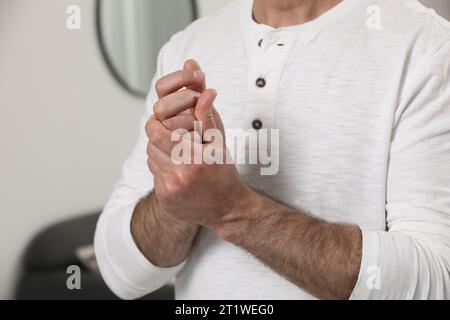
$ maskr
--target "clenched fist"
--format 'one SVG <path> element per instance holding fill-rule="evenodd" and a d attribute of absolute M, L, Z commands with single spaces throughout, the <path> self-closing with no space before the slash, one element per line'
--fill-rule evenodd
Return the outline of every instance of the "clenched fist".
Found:
<path fill-rule="evenodd" d="M 193 158 L 202 159 L 208 148 L 214 147 L 215 153 L 223 154 L 225 158 L 228 154 L 224 140 L 225 134 L 221 118 L 213 105 L 217 94 L 215 90 L 206 89 L 205 75 L 194 60 L 190 60 L 185 63 L 183 70 L 177 71 L 162 78 L 157 82 L 156 87 L 159 99 L 154 106 L 154 114 L 146 124 L 146 130 L 149 140 L 147 151 L 148 157 L 148 166 L 154 177 L 155 194 L 162 209 L 172 216 L 182 221 L 196 225 L 202 225 L 212 228 L 216 228 L 227 219 L 232 219 L 235 210 L 246 203 L 247 196 L 252 193 L 251 189 L 242 182 L 234 164 L 212 163 L 214 164 L 200 163 L 179 164 L 172 160 L 172 151 L 175 145 L 182 146 L 184 150 L 191 150 Z M 224 139 L 205 139 L 204 133 L 212 132 L 221 135 Z M 173 142 L 174 131 L 184 130 L 186 134 L 179 135 L 177 140 Z M 201 131 L 196 133 L 194 126 L 195 121 L 201 122 Z"/>

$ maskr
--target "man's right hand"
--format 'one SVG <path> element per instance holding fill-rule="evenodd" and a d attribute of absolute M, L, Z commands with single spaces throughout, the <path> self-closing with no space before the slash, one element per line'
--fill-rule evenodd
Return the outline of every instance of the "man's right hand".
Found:
<path fill-rule="evenodd" d="M 145 257 L 156 266 L 163 267 L 170 267 L 180 264 L 187 257 L 198 230 L 198 226 L 188 224 L 173 217 L 166 213 L 161 207 L 155 193 L 151 193 L 136 206 L 131 223 L 131 233 L 136 244 Z M 185 63 L 183 69 L 163 77 L 157 81 L 156 88 L 159 99 L 154 106 L 154 118 L 161 122 L 168 130 L 174 131 L 178 129 L 184 129 L 190 132 L 194 131 L 195 109 L 202 95 L 208 95 L 206 88 L 206 77 L 196 61 L 190 60 Z M 213 109 L 214 117 L 217 121 L 218 127 L 224 129 L 218 113 Z M 147 134 L 152 135 L 149 131 L 149 126 L 146 126 Z"/>

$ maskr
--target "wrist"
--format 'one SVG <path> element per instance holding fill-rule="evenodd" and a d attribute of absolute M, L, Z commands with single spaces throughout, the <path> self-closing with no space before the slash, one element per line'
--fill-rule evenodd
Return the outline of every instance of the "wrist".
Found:
<path fill-rule="evenodd" d="M 165 225 L 173 230 L 177 230 L 177 233 L 188 236 L 198 231 L 198 226 L 189 223 L 178 219 L 169 212 L 165 210 L 158 198 L 155 192 L 152 195 L 153 200 L 151 204 L 152 208 L 151 211 L 155 213 L 157 217 L 160 222 L 165 224 Z"/>
<path fill-rule="evenodd" d="M 230 210 L 221 217 L 211 228 L 218 236 L 225 240 L 232 242 L 232 239 L 238 234 L 245 231 L 253 222 L 257 218 L 261 216 L 263 204 L 265 198 L 261 195 L 245 184 L 242 184 L 242 186 L 236 190 L 235 194 L 231 201 L 232 203 Z"/>
<path fill-rule="evenodd" d="M 155 266 L 165 268 L 176 266 L 182 263 L 187 257 L 198 230 L 198 226 L 192 225 L 179 220 L 169 214 L 161 205 L 155 193 L 151 194 L 139 202 L 135 210 L 131 223 L 131 234 L 136 245 L 143 255 Z"/>

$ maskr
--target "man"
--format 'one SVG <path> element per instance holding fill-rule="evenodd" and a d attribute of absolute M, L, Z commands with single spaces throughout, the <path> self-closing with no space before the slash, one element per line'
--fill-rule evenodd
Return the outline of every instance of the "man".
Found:
<path fill-rule="evenodd" d="M 450 24 L 414 0 L 239 0 L 213 16 L 201 19 L 173 37 L 160 53 L 157 73 L 137 146 L 124 167 L 122 176 L 98 223 L 95 244 L 100 269 L 107 284 L 120 298 L 133 299 L 158 289 L 176 276 L 176 298 L 182 299 L 450 299 Z M 279 139 L 271 142 L 279 156 L 279 171 L 272 175 L 261 175 L 261 165 L 208 163 L 180 164 L 173 161 L 173 149 L 178 144 L 192 143 L 202 152 L 213 144 L 220 149 L 213 139 L 198 139 L 198 134 L 213 129 L 225 132 L 224 128 L 255 131 L 279 129 Z M 184 129 L 185 134 L 180 141 L 171 141 L 178 129 Z M 200 121 L 203 127 L 195 131 L 194 121 Z"/>

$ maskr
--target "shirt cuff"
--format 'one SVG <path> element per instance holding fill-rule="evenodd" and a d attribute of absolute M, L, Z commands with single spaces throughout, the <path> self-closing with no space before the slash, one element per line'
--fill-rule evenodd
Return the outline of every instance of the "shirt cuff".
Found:
<path fill-rule="evenodd" d="M 169 268 L 163 268 L 153 265 L 141 252 L 134 241 L 131 232 L 131 221 L 135 207 L 135 204 L 125 207 L 115 208 L 112 210 L 105 209 L 97 225 L 95 237 L 95 251 L 100 271 L 108 287 L 118 296 L 123 299 L 136 299 L 154 291 L 162 287 L 174 277 L 184 266 L 186 261 L 177 266 Z"/>
<path fill-rule="evenodd" d="M 376 300 L 407 299 L 411 299 L 414 295 L 414 288 L 416 288 L 419 277 L 419 273 L 418 266 L 420 262 L 416 251 L 412 250 L 412 243 L 408 236 L 393 232 L 373 231 L 362 231 L 363 240 L 362 257 L 358 280 L 350 298 L 352 300 L 365 300 L 372 299 Z"/>
<path fill-rule="evenodd" d="M 362 231 L 362 257 L 360 269 L 357 282 L 353 291 L 350 297 L 350 300 L 354 300 L 365 299 L 370 295 L 370 290 L 376 288 L 376 279 L 370 278 L 368 276 L 370 272 L 376 273 L 377 252 L 379 251 L 378 242 L 375 238 L 376 236 L 374 232 L 370 231 Z M 375 287 L 371 288 L 373 284 Z"/>

